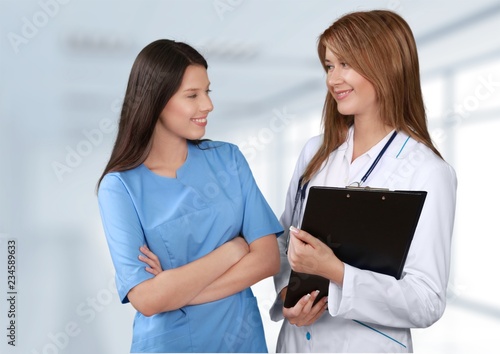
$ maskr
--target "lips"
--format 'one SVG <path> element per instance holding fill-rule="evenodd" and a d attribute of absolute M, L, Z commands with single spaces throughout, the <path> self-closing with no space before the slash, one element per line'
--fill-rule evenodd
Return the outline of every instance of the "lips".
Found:
<path fill-rule="evenodd" d="M 337 100 L 341 100 L 347 97 L 353 90 L 351 89 L 349 90 L 335 91 L 334 94 Z"/>
<path fill-rule="evenodd" d="M 191 121 L 197 125 L 203 127 L 207 125 L 207 118 L 205 117 L 201 117 L 203 118 L 191 118 Z"/>

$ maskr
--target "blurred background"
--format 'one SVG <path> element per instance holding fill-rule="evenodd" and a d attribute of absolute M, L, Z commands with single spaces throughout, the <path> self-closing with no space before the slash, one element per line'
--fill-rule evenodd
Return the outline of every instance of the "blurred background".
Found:
<path fill-rule="evenodd" d="M 442 319 L 429 328 L 413 330 L 415 353 L 449 353 L 494 352 L 500 327 L 500 286 L 497 273 L 500 268 L 499 191 L 497 187 L 500 120 L 500 2 L 496 0 L 444 1 L 374 0 L 370 1 L 296 0 L 174 0 L 166 1 L 0 0 L 0 353 L 124 353 L 130 350 L 133 312 L 130 305 L 120 305 L 114 285 L 114 272 L 100 220 L 95 191 L 96 183 L 110 155 L 116 132 L 116 125 L 131 65 L 140 50 L 155 39 L 166 38 L 189 42 L 207 57 L 215 110 L 211 113 L 206 137 L 238 144 L 248 160 L 260 187 L 278 217 L 282 213 L 286 191 L 298 154 L 307 139 L 320 132 L 320 118 L 325 92 L 325 77 L 316 54 L 316 39 L 323 30 L 345 12 L 382 8 L 397 11 L 408 21 L 415 34 L 419 50 L 424 94 L 432 137 L 448 162 L 456 168 L 459 184 L 448 307 Z M 7 242 L 15 239 L 17 247 L 16 347 L 8 346 Z M 269 320 L 268 310 L 275 296 L 271 278 L 254 285 L 266 328 L 269 350 L 273 352 L 280 325 Z"/>

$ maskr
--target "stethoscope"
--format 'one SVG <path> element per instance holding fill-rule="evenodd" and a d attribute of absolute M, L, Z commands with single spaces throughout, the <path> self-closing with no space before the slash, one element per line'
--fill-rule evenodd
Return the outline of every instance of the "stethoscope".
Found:
<path fill-rule="evenodd" d="M 361 186 L 368 178 L 386 151 L 389 146 L 392 142 L 397 134 L 397 130 L 396 132 L 395 130 L 387 142 L 379 153 L 376 158 L 363 177 L 361 178 L 360 182 L 354 182 L 349 186 L 361 187 Z"/>

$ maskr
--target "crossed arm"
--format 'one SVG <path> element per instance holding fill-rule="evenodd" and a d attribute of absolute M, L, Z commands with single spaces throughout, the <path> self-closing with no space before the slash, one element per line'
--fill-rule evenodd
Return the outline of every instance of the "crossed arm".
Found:
<path fill-rule="evenodd" d="M 162 312 L 174 310 L 187 305 L 194 305 L 218 300 L 236 293 L 245 289 L 259 281 L 275 274 L 279 271 L 279 253 L 276 236 L 272 234 L 259 238 L 248 245 L 242 237 L 237 237 L 221 246 L 205 256 L 197 260 L 175 269 L 163 270 L 156 255 L 144 246 L 140 248 L 143 254 L 138 258 L 148 265 L 147 270 L 156 276 L 139 284 L 128 292 L 128 297 L 133 306 L 146 317 Z"/>

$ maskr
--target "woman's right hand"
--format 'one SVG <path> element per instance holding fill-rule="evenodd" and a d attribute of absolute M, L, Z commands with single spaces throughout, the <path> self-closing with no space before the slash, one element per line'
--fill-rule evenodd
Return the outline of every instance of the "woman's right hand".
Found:
<path fill-rule="evenodd" d="M 291 308 L 287 308 L 283 307 L 283 313 L 284 317 L 288 320 L 290 324 L 298 326 L 307 326 L 312 324 L 318 320 L 320 316 L 324 313 L 327 308 L 328 297 L 326 296 L 321 299 L 314 305 L 313 304 L 319 294 L 319 290 L 314 292 L 306 295 L 299 300 L 295 306 Z M 286 287 L 280 294 L 282 299 L 284 299 L 286 295 Z"/>

